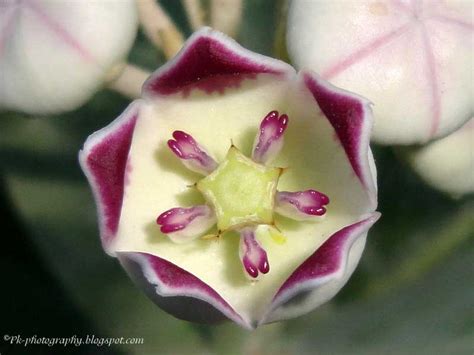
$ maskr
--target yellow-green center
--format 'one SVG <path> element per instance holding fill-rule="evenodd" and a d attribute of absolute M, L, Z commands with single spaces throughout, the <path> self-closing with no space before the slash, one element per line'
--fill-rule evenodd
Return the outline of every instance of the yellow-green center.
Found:
<path fill-rule="evenodd" d="M 197 188 L 214 208 L 217 218 L 217 227 L 221 232 L 256 224 L 273 224 L 273 218 L 274 198 L 279 177 L 282 169 L 269 167 L 256 163 L 242 154 L 236 147 L 232 146 L 229 150 L 225 159 L 215 171 L 197 183 Z"/>

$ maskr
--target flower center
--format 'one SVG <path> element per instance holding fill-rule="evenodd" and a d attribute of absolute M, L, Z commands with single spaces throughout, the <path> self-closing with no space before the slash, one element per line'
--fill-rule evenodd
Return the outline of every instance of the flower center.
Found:
<path fill-rule="evenodd" d="M 224 160 L 215 171 L 197 183 L 197 188 L 204 196 L 209 204 L 213 205 L 216 215 L 219 232 L 238 229 L 247 226 L 262 224 L 273 224 L 273 214 L 277 184 L 282 170 L 281 168 L 268 167 L 257 163 L 243 155 L 235 146 L 231 146 Z"/>
<path fill-rule="evenodd" d="M 267 253 L 258 240 L 256 231 L 259 225 L 272 225 L 268 230 L 271 237 L 278 243 L 283 243 L 285 239 L 274 225 L 274 212 L 296 220 L 314 220 L 323 216 L 327 212 L 325 207 L 329 202 L 329 197 L 315 190 L 309 190 L 292 192 L 276 190 L 279 178 L 283 169 L 269 166 L 270 162 L 276 157 L 283 145 L 283 135 L 288 124 L 288 115 L 281 115 L 276 111 L 270 111 L 261 122 L 259 131 L 256 136 L 251 158 L 246 157 L 235 146 L 231 146 L 223 162 L 218 164 L 200 144 L 190 135 L 182 131 L 173 131 L 173 139 L 168 140 L 168 146 L 187 168 L 206 176 L 195 184 L 197 188 L 207 200 L 207 204 L 184 208 L 180 207 L 170 209 L 160 214 L 157 219 L 161 232 L 167 235 L 174 243 L 185 243 L 200 237 L 207 238 L 215 235 L 203 235 L 217 222 L 218 235 L 235 229 L 240 235 L 239 257 L 247 275 L 254 280 L 270 271 L 270 266 Z"/>

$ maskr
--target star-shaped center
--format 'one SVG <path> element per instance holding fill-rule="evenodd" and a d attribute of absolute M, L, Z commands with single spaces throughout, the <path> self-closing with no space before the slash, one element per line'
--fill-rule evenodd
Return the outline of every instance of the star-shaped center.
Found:
<path fill-rule="evenodd" d="M 272 224 L 277 183 L 282 171 L 281 168 L 268 167 L 257 163 L 242 154 L 235 146 L 231 146 L 224 160 L 215 171 L 197 183 L 197 188 L 214 208 L 217 218 L 217 225 L 220 232 L 241 228 L 247 226 L 261 224 Z"/>

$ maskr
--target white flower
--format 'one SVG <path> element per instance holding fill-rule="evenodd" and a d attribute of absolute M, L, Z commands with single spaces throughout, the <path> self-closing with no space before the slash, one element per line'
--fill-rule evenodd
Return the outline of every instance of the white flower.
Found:
<path fill-rule="evenodd" d="M 379 217 L 376 208 L 375 168 L 369 145 L 372 118 L 368 100 L 334 87 L 310 72 L 297 73 L 287 64 L 246 50 L 224 35 L 205 27 L 193 35 L 175 58 L 154 73 L 144 85 L 143 98 L 132 103 L 126 111 L 110 125 L 89 137 L 80 154 L 81 165 L 93 189 L 99 212 L 102 243 L 108 253 L 117 257 L 130 275 L 158 305 L 180 318 L 204 322 L 213 322 L 226 317 L 248 328 L 306 313 L 333 297 L 349 278 L 361 257 L 368 230 Z"/>

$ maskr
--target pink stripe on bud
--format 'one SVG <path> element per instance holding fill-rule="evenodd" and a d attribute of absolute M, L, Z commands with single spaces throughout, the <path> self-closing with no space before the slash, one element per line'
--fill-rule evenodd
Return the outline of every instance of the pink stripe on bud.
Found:
<path fill-rule="evenodd" d="M 314 190 L 305 190 L 307 191 L 291 192 L 277 192 L 276 197 L 276 202 L 275 211 L 284 216 L 297 220 L 305 220 L 323 216 L 326 212 L 325 205 L 329 204 L 329 198 L 324 194 Z"/>
<path fill-rule="evenodd" d="M 199 237 L 203 234 L 216 223 L 216 217 L 212 209 L 206 205 L 200 205 L 187 208 L 173 208 L 161 214 L 157 219 L 157 224 L 161 226 L 160 229 L 161 232 L 168 235 L 173 242 L 180 243 L 190 241 Z"/>
<path fill-rule="evenodd" d="M 254 229 L 248 227 L 241 230 L 240 233 L 241 236 L 239 253 L 242 264 L 246 272 L 252 279 L 256 279 L 259 275 L 259 272 L 265 274 L 269 272 L 270 268 L 266 252 L 261 246 L 256 239 Z"/>
<path fill-rule="evenodd" d="M 254 144 L 252 157 L 255 162 L 263 164 L 270 163 L 278 154 L 283 146 L 283 135 L 288 124 L 288 116 L 284 114 L 280 116 L 277 111 L 270 111 L 262 121 L 260 125 L 260 130 L 256 137 Z"/>
<path fill-rule="evenodd" d="M 197 143 L 191 135 L 181 131 L 174 131 L 173 136 L 174 140 L 168 140 L 168 146 L 177 157 L 180 158 L 184 165 L 189 169 L 204 175 L 207 175 L 217 168 L 217 164 L 214 159 L 210 157 L 206 151 Z"/>

